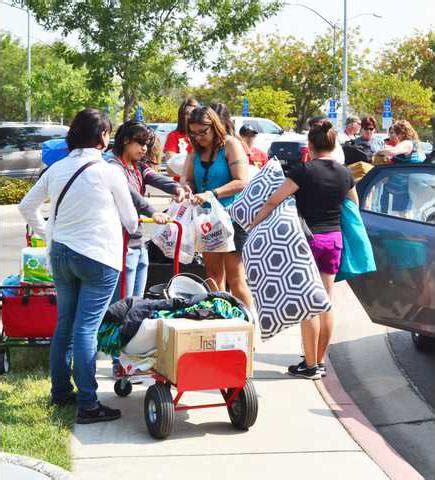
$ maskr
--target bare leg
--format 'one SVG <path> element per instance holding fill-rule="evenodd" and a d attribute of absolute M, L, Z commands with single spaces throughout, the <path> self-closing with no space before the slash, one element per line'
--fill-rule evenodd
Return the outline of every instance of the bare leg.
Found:
<path fill-rule="evenodd" d="M 203 258 L 205 266 L 207 278 L 212 280 L 207 282 L 211 290 L 225 291 L 225 274 L 224 257 L 225 253 L 203 252 Z"/>
<path fill-rule="evenodd" d="M 320 326 L 320 321 L 319 316 L 316 316 L 311 319 L 301 321 L 301 330 L 303 347 L 305 355 L 305 361 L 308 367 L 312 367 L 318 363 L 317 353 L 318 349 Z"/>
<path fill-rule="evenodd" d="M 225 253 L 224 259 L 226 280 L 227 280 L 231 294 L 239 299 L 251 310 L 254 306 L 254 302 L 246 280 L 246 275 L 242 260 L 241 254 L 236 252 L 232 252 L 230 253 Z"/>
<path fill-rule="evenodd" d="M 323 363 L 324 361 L 326 352 L 332 336 L 333 331 L 334 317 L 333 312 L 333 308 L 327 312 L 320 314 L 320 330 L 317 351 L 317 361 Z M 321 272 L 320 274 L 325 288 L 332 303 L 332 295 L 334 283 L 335 275 L 325 273 Z"/>

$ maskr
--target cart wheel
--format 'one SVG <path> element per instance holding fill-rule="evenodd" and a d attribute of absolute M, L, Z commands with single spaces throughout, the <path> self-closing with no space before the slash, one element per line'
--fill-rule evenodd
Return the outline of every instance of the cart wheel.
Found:
<path fill-rule="evenodd" d="M 256 392 L 253 384 L 250 379 L 247 379 L 246 384 L 239 394 L 234 400 L 231 406 L 228 410 L 231 422 L 235 428 L 246 431 L 255 423 L 258 412 L 258 402 Z M 228 389 L 228 396 L 235 390 L 233 389 Z"/>
<path fill-rule="evenodd" d="M 170 390 L 170 386 L 160 383 L 156 383 L 148 388 L 146 394 L 144 404 L 144 414 L 146 423 L 150 434 L 157 439 L 163 439 L 169 436 L 173 429 L 175 413 L 172 396 Z"/>
<path fill-rule="evenodd" d="M 132 385 L 130 381 L 125 379 L 119 379 L 115 382 L 114 386 L 114 390 L 117 395 L 121 397 L 127 397 L 132 391 Z"/>
<path fill-rule="evenodd" d="M 9 350 L 7 349 L 1 349 L 0 352 L 0 375 L 8 373 L 10 368 L 10 363 Z"/>

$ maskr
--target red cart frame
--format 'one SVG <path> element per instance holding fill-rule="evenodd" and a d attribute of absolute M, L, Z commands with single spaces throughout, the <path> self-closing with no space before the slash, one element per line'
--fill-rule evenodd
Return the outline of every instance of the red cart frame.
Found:
<path fill-rule="evenodd" d="M 144 416 L 150 434 L 155 438 L 162 439 L 167 437 L 172 433 L 175 417 L 175 412 L 182 411 L 223 406 L 227 408 L 231 422 L 236 429 L 243 430 L 248 430 L 256 421 L 258 410 L 258 402 L 254 386 L 250 379 L 246 379 L 247 363 L 247 355 L 241 350 L 187 352 L 183 354 L 177 362 L 177 384 L 173 383 L 167 378 L 154 370 L 142 374 L 150 376 L 155 380 L 155 384 L 148 387 L 144 401 Z M 216 403 L 195 405 L 181 405 L 180 401 L 185 392 L 201 390 L 219 390 L 224 401 Z M 132 385 L 129 378 L 138 374 L 129 375 L 121 366 L 121 378 L 114 383 L 114 392 L 121 397 L 127 397 L 132 391 Z M 182 225 L 177 221 L 172 222 L 177 226 L 178 232 L 174 255 L 174 275 L 179 273 L 179 257 L 182 235 Z M 175 387 L 178 391 L 174 399 L 171 393 L 171 387 Z M 125 267 L 122 278 L 125 294 Z M 153 223 L 153 219 L 142 219 L 147 223 Z"/>

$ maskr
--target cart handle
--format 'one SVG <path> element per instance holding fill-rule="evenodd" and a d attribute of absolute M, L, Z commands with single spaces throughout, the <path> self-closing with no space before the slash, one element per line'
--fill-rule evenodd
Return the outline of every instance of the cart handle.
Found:
<path fill-rule="evenodd" d="M 174 256 L 174 275 L 177 275 L 179 272 L 179 262 L 183 229 L 181 223 L 175 220 L 172 220 L 166 223 L 176 225 L 177 229 L 177 237 L 175 245 Z M 126 264 L 127 246 L 129 238 L 128 232 L 125 231 L 124 234 L 123 257 L 123 266 L 121 274 L 120 297 L 123 300 L 126 296 Z M 139 217 L 139 223 L 157 223 L 151 218 Z"/>

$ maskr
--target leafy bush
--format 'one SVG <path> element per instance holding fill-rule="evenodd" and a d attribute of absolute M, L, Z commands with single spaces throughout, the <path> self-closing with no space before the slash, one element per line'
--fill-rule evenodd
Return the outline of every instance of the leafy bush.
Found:
<path fill-rule="evenodd" d="M 31 181 L 19 179 L 4 177 L 0 177 L 0 205 L 15 204 L 19 203 L 24 196 L 26 194 L 33 184 Z"/>

